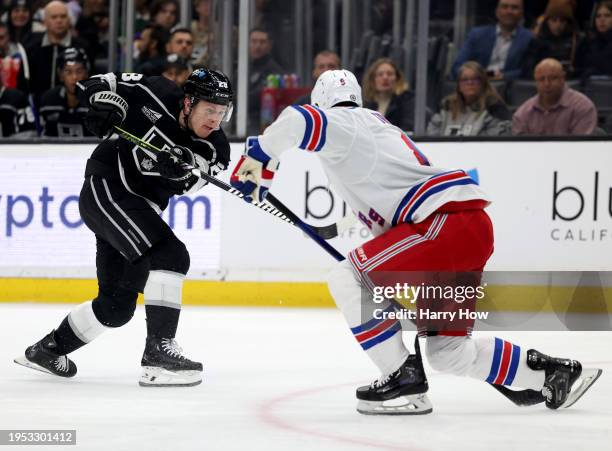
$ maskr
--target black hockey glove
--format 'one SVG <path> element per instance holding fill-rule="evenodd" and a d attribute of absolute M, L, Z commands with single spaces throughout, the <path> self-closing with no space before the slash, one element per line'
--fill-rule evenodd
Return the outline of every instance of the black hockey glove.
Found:
<path fill-rule="evenodd" d="M 177 181 L 187 180 L 191 175 L 191 170 L 187 166 L 194 166 L 194 155 L 188 148 L 181 146 L 176 146 L 169 150 L 158 153 L 157 158 L 158 169 L 161 176 Z"/>
<path fill-rule="evenodd" d="M 120 126 L 126 116 L 128 107 L 127 102 L 119 95 L 111 91 L 100 91 L 92 95 L 90 99 L 90 108 L 85 117 L 84 123 L 88 130 L 98 137 L 103 138 L 113 132 L 113 126 Z"/>

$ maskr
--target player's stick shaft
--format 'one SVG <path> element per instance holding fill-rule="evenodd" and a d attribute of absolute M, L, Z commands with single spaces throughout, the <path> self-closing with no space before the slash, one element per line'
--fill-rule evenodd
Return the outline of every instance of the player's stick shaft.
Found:
<path fill-rule="evenodd" d="M 318 244 L 327 252 L 338 261 L 345 260 L 344 256 L 341 254 L 314 231 L 312 227 L 304 222 L 279 200 L 269 193 L 265 199 L 270 203 L 251 201 L 252 205 L 299 228 Z M 189 165 L 185 165 L 194 175 L 201 178 L 223 190 L 239 198 L 244 198 L 243 194 L 238 190 L 210 175 L 205 173 L 194 167 Z M 163 150 L 115 125 L 115 129 L 118 135 L 144 149 L 159 152 Z"/>
<path fill-rule="evenodd" d="M 333 257 L 338 261 L 342 261 L 346 259 L 334 248 L 325 241 L 313 231 L 313 227 L 304 222 L 287 207 L 270 193 L 268 193 L 266 200 L 270 201 L 270 205 L 253 201 L 251 204 L 299 228 L 324 249 Z M 524 406 L 536 404 L 543 402 L 543 398 L 536 393 L 532 394 L 533 390 L 518 390 L 514 391 L 490 384 L 501 394 L 515 404 L 519 406 Z M 212 176 L 208 175 L 193 167 L 189 167 L 193 174 L 203 179 L 229 193 L 240 198 L 244 197 L 239 191 Z M 115 129 L 120 136 L 144 149 L 150 150 L 155 152 L 159 152 L 162 150 L 143 140 L 116 126 Z"/>

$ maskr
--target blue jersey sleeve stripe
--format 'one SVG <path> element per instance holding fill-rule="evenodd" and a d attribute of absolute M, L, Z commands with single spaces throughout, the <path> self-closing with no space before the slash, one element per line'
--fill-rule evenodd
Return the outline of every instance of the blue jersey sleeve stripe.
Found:
<path fill-rule="evenodd" d="M 306 146 L 307 146 L 311 138 L 313 127 L 313 120 L 309 112 L 302 107 L 296 105 L 292 105 L 292 107 L 302 114 L 306 122 L 306 126 L 304 136 L 299 148 L 306 150 Z"/>
<path fill-rule="evenodd" d="M 394 310 L 393 304 L 391 305 L 381 314 L 381 318 L 373 318 L 361 325 L 351 328 L 351 332 L 354 334 L 358 334 L 369 330 L 374 328 L 380 323 L 384 322 L 385 320 L 383 315 L 390 312 Z"/>
<path fill-rule="evenodd" d="M 426 182 L 423 182 L 419 184 L 412 187 L 401 201 L 399 206 L 396 211 L 392 220 L 392 225 L 394 226 L 398 224 L 399 218 L 401 212 L 419 188 Z"/>
<path fill-rule="evenodd" d="M 249 146 L 247 150 L 247 155 L 262 163 L 266 163 L 272 158 L 266 154 L 264 150 L 261 147 L 258 138 L 256 138 L 249 142 L 248 143 Z"/>
<path fill-rule="evenodd" d="M 508 372 L 507 376 L 504 382 L 504 385 L 512 385 L 514 379 L 516 375 L 519 363 L 521 350 L 519 346 L 513 344 L 512 360 Z"/>
<path fill-rule="evenodd" d="M 414 204 L 406 215 L 406 219 L 411 220 L 413 214 L 424 201 L 431 196 L 450 187 L 455 186 L 475 184 L 474 180 L 468 177 L 463 179 L 453 180 L 438 185 L 433 187 L 425 192 Z"/>
<path fill-rule="evenodd" d="M 447 171 L 442 173 L 434 175 L 425 181 L 414 186 L 409 190 L 400 203 L 396 211 L 392 220 L 392 225 L 395 226 L 400 220 L 400 215 L 402 211 L 422 185 L 432 180 L 445 176 L 454 172 L 460 172 L 458 171 Z"/>
<path fill-rule="evenodd" d="M 374 337 L 371 339 L 361 344 L 362 348 L 365 350 L 367 350 L 386 340 L 391 337 L 396 333 L 401 330 L 401 326 L 398 320 L 392 327 L 383 333 Z"/>
<path fill-rule="evenodd" d="M 487 376 L 486 382 L 493 383 L 495 380 L 499 371 L 499 368 L 502 354 L 503 344 L 502 340 L 496 337 L 495 340 L 494 354 L 490 372 L 488 378 Z"/>

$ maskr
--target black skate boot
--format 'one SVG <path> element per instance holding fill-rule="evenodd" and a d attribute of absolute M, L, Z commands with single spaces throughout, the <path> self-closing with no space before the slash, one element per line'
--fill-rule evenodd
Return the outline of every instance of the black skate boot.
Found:
<path fill-rule="evenodd" d="M 384 377 L 373 382 L 368 386 L 359 387 L 356 392 L 358 400 L 357 411 L 363 414 L 378 415 L 414 415 L 431 413 L 433 408 L 426 394 L 428 390 L 428 383 L 423 366 L 417 337 L 415 341 L 416 354 L 410 355 L 398 370 Z"/>
<path fill-rule="evenodd" d="M 182 355 L 182 350 L 178 345 L 174 338 L 163 338 L 147 337 L 145 348 L 141 362 L 142 372 L 139 385 L 144 386 L 169 387 L 170 386 L 194 386 L 201 383 L 203 367 L 201 363 L 192 361 Z"/>
<path fill-rule="evenodd" d="M 55 330 L 54 330 L 41 340 L 26 349 L 25 356 L 14 359 L 14 362 L 24 366 L 61 377 L 73 377 L 77 372 L 77 366 L 65 355 L 60 355 L 55 351 L 57 344 L 54 336 Z"/>
<path fill-rule="evenodd" d="M 574 404 L 598 378 L 603 371 L 599 369 L 587 369 L 583 370 L 580 361 L 551 357 L 532 349 L 527 351 L 527 365 L 534 370 L 545 370 L 545 381 L 542 390 L 542 394 L 546 399 L 546 406 L 551 409 L 557 409 L 561 407 L 567 408 Z M 579 378 L 581 379 L 579 384 L 575 384 Z"/>

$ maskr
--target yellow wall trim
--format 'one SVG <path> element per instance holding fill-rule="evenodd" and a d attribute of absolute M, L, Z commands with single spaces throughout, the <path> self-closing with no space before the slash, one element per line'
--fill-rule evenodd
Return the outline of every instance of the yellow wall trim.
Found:
<path fill-rule="evenodd" d="M 183 301 L 184 305 L 215 306 L 281 307 L 320 308 L 334 308 L 335 304 L 325 283 L 293 282 L 238 282 L 186 280 L 183 291 Z M 508 286 L 487 286 L 487 297 L 477 303 L 480 311 L 551 312 L 608 313 L 612 312 L 612 288 L 604 287 L 559 287 L 507 285 Z M 73 303 L 79 303 L 95 297 L 97 292 L 96 280 L 80 279 L 9 278 L 0 278 L 0 302 Z"/>
<path fill-rule="evenodd" d="M 231 282 L 186 280 L 183 290 L 183 304 L 190 305 L 280 307 L 335 307 L 325 283 L 250 282 Z M 73 303 L 79 303 L 95 297 L 97 293 L 97 284 L 96 280 L 81 279 L 7 278 L 0 278 L 0 302 Z"/>

